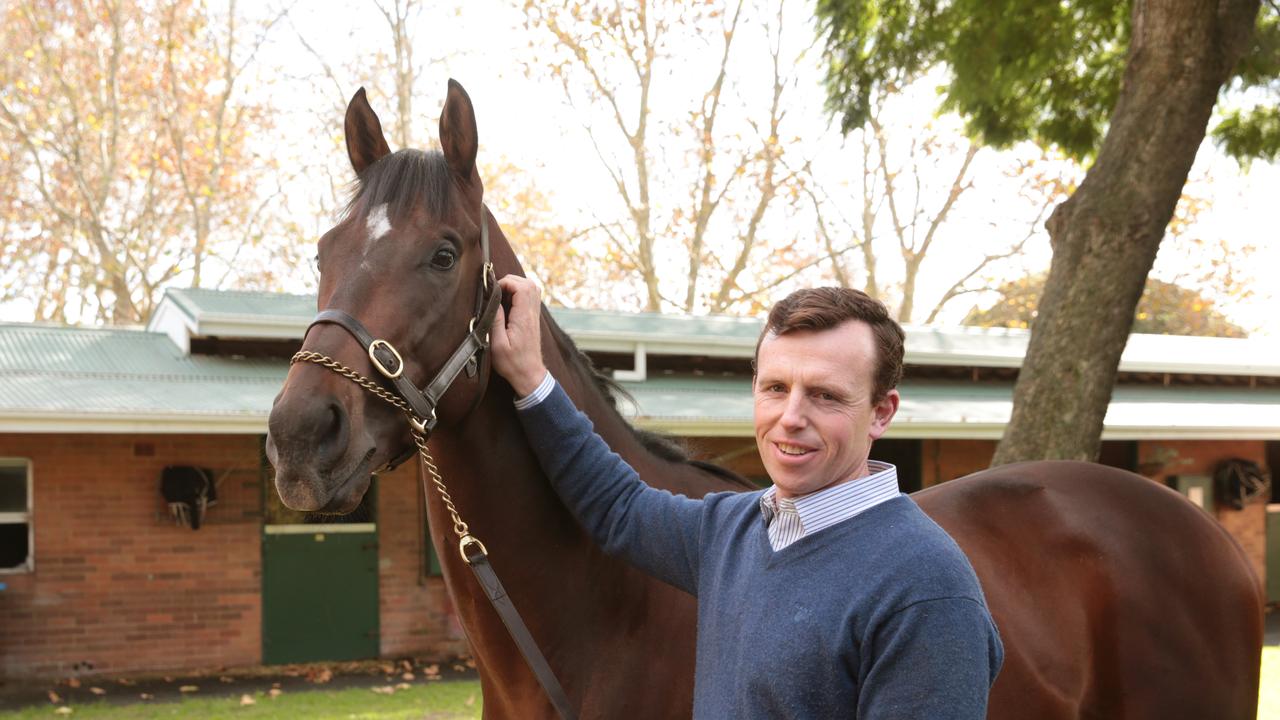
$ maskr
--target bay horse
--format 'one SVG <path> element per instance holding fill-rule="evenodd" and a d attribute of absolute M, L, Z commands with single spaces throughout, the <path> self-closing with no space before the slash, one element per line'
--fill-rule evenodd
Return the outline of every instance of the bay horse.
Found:
<path fill-rule="evenodd" d="M 1042 462 L 998 467 L 918 492 L 913 499 L 956 539 L 976 569 L 1006 649 L 1005 663 L 989 696 L 992 720 L 1103 718 L 1254 718 L 1258 692 L 1263 602 L 1259 583 L 1240 548 L 1213 519 L 1168 488 L 1126 472 L 1088 463 Z M 492 564 L 582 718 L 679 718 L 691 714 L 696 600 L 604 554 L 575 522 L 542 475 L 512 406 L 512 391 L 481 356 L 441 397 L 431 447 L 458 509 L 487 546 Z M 475 114 L 467 92 L 451 80 L 439 127 L 441 151 L 390 150 L 362 88 L 350 102 L 345 119 L 346 145 L 358 180 L 347 214 L 319 240 L 319 308 L 344 311 L 403 353 L 403 376 L 425 384 L 464 336 L 489 281 L 478 240 L 484 222 L 493 235 L 492 260 L 496 276 L 523 271 L 495 219 L 483 208 Z M 413 438 L 400 411 L 352 381 L 313 363 L 293 363 L 269 417 L 268 455 L 276 470 L 276 489 L 286 506 L 305 511 L 346 512 L 358 505 L 373 471 L 412 452 Z M 689 496 L 755 489 L 732 473 L 689 461 L 673 447 L 630 426 L 616 410 L 607 383 L 542 309 L 545 363 L 604 439 L 652 485 Z M 449 591 L 474 653 L 488 718 L 552 717 L 553 710 L 455 547 L 449 512 L 433 492 L 428 517 Z M 339 327 L 323 323 L 310 328 L 302 347 L 375 378 L 372 356 Z"/>

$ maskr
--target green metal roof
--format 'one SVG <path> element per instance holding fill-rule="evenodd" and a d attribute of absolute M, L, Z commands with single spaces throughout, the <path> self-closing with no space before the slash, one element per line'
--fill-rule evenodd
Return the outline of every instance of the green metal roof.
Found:
<path fill-rule="evenodd" d="M 316 313 L 316 296 L 310 294 L 304 295 L 247 291 L 232 291 L 195 288 L 182 289 L 168 288 L 164 296 L 179 305 L 192 319 L 211 316 L 276 317 L 289 317 L 309 320 Z"/>
<path fill-rule="evenodd" d="M 281 386 L 288 365 L 282 361 L 184 355 L 164 334 L 132 330 L 107 330 L 28 325 L 0 324 L 0 429 L 11 431 L 71 430 L 76 428 L 127 431 L 144 428 L 164 432 L 204 431 L 211 426 L 225 427 L 227 431 L 262 432 L 272 400 Z"/>
<path fill-rule="evenodd" d="M 287 372 L 286 361 L 186 354 L 182 341 L 188 337 L 170 327 L 160 331 L 73 328 L 23 324 L 0 324 L 0 432 L 265 432 L 267 416 Z M 1280 438 L 1280 389 L 1247 388 L 1120 386 L 1115 389 L 1104 436 L 1110 438 Z M 639 425 L 690 435 L 751 436 L 752 405 L 749 382 L 744 378 L 650 374 L 645 381 L 623 383 L 636 400 L 629 413 Z M 933 381 L 909 381 L 902 386 L 903 402 L 889 436 L 995 438 L 1000 434 L 1011 409 L 1011 385 Z M 667 342 L 705 349 L 718 340 L 752 348 L 759 325 L 755 321 L 721 317 L 703 318 L 560 309 L 552 313 L 581 346 L 597 349 L 606 342 Z M 171 320 L 182 316 L 194 323 L 233 320 L 226 328 L 268 317 L 304 328 L 312 315 L 313 297 L 183 290 L 168 292 L 165 304 Z M 950 342 L 966 334 L 943 335 Z"/>
<path fill-rule="evenodd" d="M 553 308 L 551 314 L 585 351 L 714 356 L 751 358 L 763 319 Z M 147 328 L 168 334 L 180 348 L 187 348 L 191 337 L 301 338 L 316 311 L 316 296 L 194 289 L 168 289 Z M 1119 369 L 1129 372 L 1247 376 L 1280 376 L 1280 343 L 1259 340 L 1155 335 L 1130 335 Z M 999 328 L 947 327 L 906 325 L 906 363 L 919 365 L 1016 368 L 1020 366 L 1029 340 L 1029 331 Z"/>
<path fill-rule="evenodd" d="M 1116 388 L 1106 416 L 1105 439 L 1183 438 L 1280 439 L 1280 389 L 1192 387 L 1122 386 Z M 634 406 L 621 406 L 641 424 L 687 435 L 751 436 L 753 404 L 749 380 L 737 378 L 665 377 L 638 383 L 622 383 L 635 400 Z M 901 404 L 887 437 L 910 438 L 999 438 L 1012 410 L 1012 384 L 935 381 L 906 381 L 900 385 Z"/>

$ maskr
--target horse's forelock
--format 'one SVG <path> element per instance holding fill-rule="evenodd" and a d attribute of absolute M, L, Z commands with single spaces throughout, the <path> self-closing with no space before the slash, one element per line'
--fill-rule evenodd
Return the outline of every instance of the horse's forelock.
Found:
<path fill-rule="evenodd" d="M 391 222 L 397 223 L 422 204 L 430 217 L 441 218 L 449 208 L 453 191 L 452 176 L 443 154 L 439 150 L 425 151 L 410 149 L 402 149 L 384 157 L 365 170 L 352 187 L 349 200 L 344 211 L 344 217 L 366 214 L 371 208 L 386 205 Z"/>

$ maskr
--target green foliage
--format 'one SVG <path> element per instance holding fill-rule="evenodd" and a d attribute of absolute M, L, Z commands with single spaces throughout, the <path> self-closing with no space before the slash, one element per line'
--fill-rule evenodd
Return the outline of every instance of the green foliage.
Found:
<path fill-rule="evenodd" d="M 1247 111 L 1235 110 L 1228 113 L 1213 131 L 1213 135 L 1225 151 L 1242 164 L 1246 164 L 1252 159 L 1262 159 L 1268 161 L 1280 160 L 1280 106 L 1255 107 Z"/>
<path fill-rule="evenodd" d="M 1237 66 L 1235 80 L 1230 87 L 1230 92 L 1241 93 L 1257 102 L 1248 108 L 1235 108 L 1225 111 L 1222 119 L 1211 131 L 1212 137 L 1224 151 L 1246 167 L 1251 159 L 1258 159 L 1273 162 L 1280 158 L 1280 4 L 1264 3 L 1248 49 Z"/>
<path fill-rule="evenodd" d="M 995 3 L 978 0 L 818 0 L 819 33 L 825 44 L 829 108 L 840 115 L 844 132 L 863 126 L 878 98 L 936 66 L 945 66 L 951 77 L 942 91 L 944 109 L 964 116 L 969 134 L 984 144 L 1001 147 L 1027 138 L 1045 146 L 1056 145 L 1075 158 L 1087 158 L 1097 150 L 1119 93 L 1130 35 L 1130 3 L 1107 0 L 1017 0 Z M 1264 88 L 1280 77 L 1280 10 L 1267 3 L 1258 22 L 1256 37 L 1237 70 L 1236 88 Z M 1274 126 L 1254 121 L 1274 121 L 1274 112 L 1245 114 L 1225 124 L 1218 136 L 1228 151 L 1239 156 L 1275 157 L 1280 141 Z M 1264 91 L 1275 98 L 1275 86 Z"/>
<path fill-rule="evenodd" d="M 1214 303 L 1194 290 L 1156 279 L 1148 279 L 1144 292 L 1137 305 L 1132 333 L 1247 338 L 1247 332 L 1231 322 L 1220 312 L 1214 308 Z M 1037 307 L 1047 275 L 1042 273 L 1008 282 L 998 288 L 1002 299 L 990 308 L 981 310 L 975 306 L 964 319 L 963 325 L 990 327 L 1029 328 L 1034 322 Z"/>

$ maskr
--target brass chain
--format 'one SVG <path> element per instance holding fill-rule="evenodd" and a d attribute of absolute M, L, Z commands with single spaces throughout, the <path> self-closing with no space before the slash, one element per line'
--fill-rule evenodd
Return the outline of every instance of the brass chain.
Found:
<path fill-rule="evenodd" d="M 453 523 L 453 529 L 459 540 L 459 550 L 464 560 L 470 562 L 466 549 L 473 544 L 479 548 L 482 554 L 488 554 L 484 545 L 470 533 L 468 525 L 461 517 L 449 493 L 437 466 L 428 448 L 426 437 L 413 428 L 414 423 L 421 425 L 421 419 L 416 417 L 409 405 L 402 399 L 360 373 L 325 355 L 310 351 L 298 351 L 291 359 L 291 363 L 308 362 L 320 365 L 351 380 L 380 398 L 403 411 L 411 422 L 411 434 L 427 472 L 430 476 Z M 424 502 L 427 494 L 426 479 L 422 478 Z"/>
<path fill-rule="evenodd" d="M 401 398 L 390 392 L 374 381 L 370 379 L 325 355 L 310 351 L 298 351 L 291 359 L 291 364 L 298 362 L 311 362 L 325 367 L 355 382 L 382 399 L 400 409 L 412 418 L 413 412 L 409 405 Z"/>

